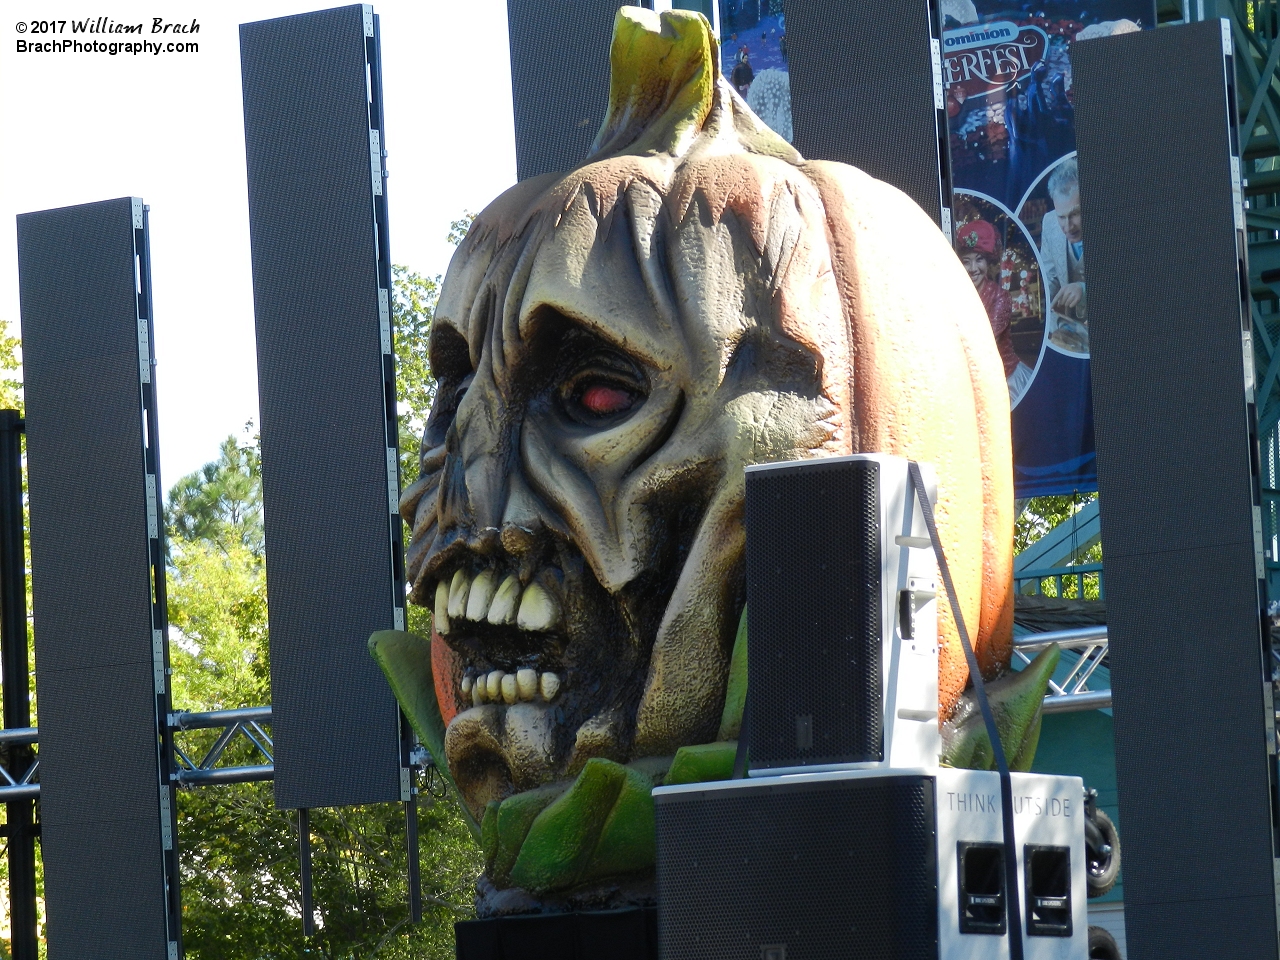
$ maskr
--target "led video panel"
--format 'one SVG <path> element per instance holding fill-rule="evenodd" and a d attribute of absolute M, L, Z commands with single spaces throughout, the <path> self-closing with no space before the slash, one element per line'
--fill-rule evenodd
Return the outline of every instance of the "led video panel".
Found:
<path fill-rule="evenodd" d="M 241 51 L 261 428 L 271 652 L 276 803 L 285 809 L 398 800 L 402 797 L 398 712 L 392 693 L 366 646 L 371 632 L 403 626 L 404 601 L 390 315 L 390 276 L 376 17 L 369 6 L 352 6 L 241 25 Z"/>
<path fill-rule="evenodd" d="M 1274 732 L 1267 643 L 1262 627 L 1262 562 L 1244 224 L 1235 136 L 1234 68 L 1227 22 L 1212 21 L 1081 42 L 1072 49 L 1082 224 L 1087 242 L 1094 408 L 1106 581 L 1117 776 L 1123 824 L 1126 937 L 1133 957 L 1273 959 L 1277 958 Z"/>
<path fill-rule="evenodd" d="M 794 146 L 807 159 L 847 162 L 907 193 L 949 235 L 951 192 L 949 183 L 947 130 L 943 96 L 937 0 L 909 0 L 888 4 L 849 3 L 838 0 L 786 0 L 786 36 Z"/>
<path fill-rule="evenodd" d="M 49 960 L 116 960 L 121 957 L 167 959 L 178 946 L 176 873 L 166 895 L 166 864 L 176 867 L 160 727 L 167 702 L 163 609 L 153 603 L 153 563 L 163 563 L 163 537 L 159 522 L 154 436 L 144 436 L 143 423 L 152 396 L 145 212 L 141 201 L 127 198 L 18 216 L 18 236 L 38 709 L 42 837 Z"/>
<path fill-rule="evenodd" d="M 518 179 L 522 180 L 552 172 L 569 171 L 586 157 L 607 109 L 610 72 L 609 52 L 618 0 L 576 0 L 572 3 L 549 3 L 544 0 L 507 0 Z"/>

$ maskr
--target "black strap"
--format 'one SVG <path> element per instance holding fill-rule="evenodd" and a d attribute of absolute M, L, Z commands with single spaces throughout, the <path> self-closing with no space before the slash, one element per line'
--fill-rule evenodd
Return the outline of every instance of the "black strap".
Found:
<path fill-rule="evenodd" d="M 1018 886 L 1017 853 L 1015 835 L 1011 777 L 1003 748 L 986 693 L 978 662 L 970 641 L 944 552 L 937 531 L 932 507 L 917 462 L 908 461 L 908 470 L 935 553 L 939 572 L 945 588 L 967 662 L 975 694 L 991 744 L 1000 780 L 1009 932 L 1010 960 L 1023 960 L 1021 908 Z"/>

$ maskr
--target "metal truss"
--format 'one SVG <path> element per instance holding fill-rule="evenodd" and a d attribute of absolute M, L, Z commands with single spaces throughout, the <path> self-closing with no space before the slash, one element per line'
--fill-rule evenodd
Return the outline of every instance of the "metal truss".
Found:
<path fill-rule="evenodd" d="M 21 778 L 15 779 L 15 771 L 10 771 L 0 764 L 0 802 L 5 802 L 38 798 L 40 794 L 40 784 L 34 780 L 39 768 L 39 756 L 32 755 L 31 760 Z M 0 743 L 9 748 L 25 745 L 34 745 L 38 739 L 38 728 L 29 728 L 0 729 Z"/>
<path fill-rule="evenodd" d="M 1111 708 L 1111 689 L 1090 690 L 1089 682 L 1106 657 L 1108 647 L 1107 626 L 1091 626 L 1070 630 L 1039 633 L 1014 639 L 1014 656 L 1028 665 L 1036 653 L 1055 642 L 1064 650 L 1079 651 L 1078 659 L 1061 683 L 1051 680 L 1043 708 L 1045 714 L 1073 712 Z"/>
<path fill-rule="evenodd" d="M 174 733 L 175 768 L 172 778 L 181 785 L 199 786 L 269 780 L 273 779 L 273 740 L 263 727 L 272 721 L 272 706 L 206 712 L 177 712 L 169 716 L 169 727 Z M 217 766 L 228 748 L 239 737 L 251 744 L 253 752 L 267 762 L 261 764 L 233 766 Z M 191 757 L 196 751 L 178 739 L 183 732 L 218 728 L 222 731 L 198 762 Z"/>

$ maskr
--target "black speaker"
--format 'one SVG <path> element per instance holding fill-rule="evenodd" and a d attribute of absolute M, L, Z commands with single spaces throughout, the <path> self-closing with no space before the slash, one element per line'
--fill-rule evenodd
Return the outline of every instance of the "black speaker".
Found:
<path fill-rule="evenodd" d="M 936 568 L 921 514 L 907 479 L 907 461 L 879 454 L 749 466 L 746 471 L 747 611 L 750 645 L 748 694 L 750 758 L 753 774 L 854 764 L 932 765 L 937 762 Z M 937 489 L 931 471 L 925 471 L 930 490 Z"/>
<path fill-rule="evenodd" d="M 1133 957 L 1271 959 L 1277 958 L 1276 753 L 1268 633 L 1263 626 L 1264 580 L 1244 217 L 1235 128 L 1238 114 L 1230 24 L 1225 19 L 1081 42 L 1072 48 L 1082 218 L 1088 249 L 1088 297 L 1101 521 L 1104 540 L 1117 779 L 1125 836 L 1125 934 Z"/>
<path fill-rule="evenodd" d="M 936 0 L 900 0 L 890 4 L 849 3 L 838 0 L 787 0 L 785 9 L 794 145 L 807 159 L 847 162 L 907 193 L 951 237 L 951 195 L 948 137 L 941 67 L 940 20 Z"/>
<path fill-rule="evenodd" d="M 1009 892 L 1002 841 L 999 774 L 989 771 L 937 769 L 840 771 L 656 788 L 654 793 L 657 837 L 658 940 L 662 960 L 973 960 L 1010 956 L 1006 909 Z M 1014 773 L 1014 837 L 1017 854 L 1017 886 L 1029 907 L 1020 939 L 1025 960 L 1073 960 L 1086 956 L 1087 930 L 1083 788 L 1080 778 Z"/>

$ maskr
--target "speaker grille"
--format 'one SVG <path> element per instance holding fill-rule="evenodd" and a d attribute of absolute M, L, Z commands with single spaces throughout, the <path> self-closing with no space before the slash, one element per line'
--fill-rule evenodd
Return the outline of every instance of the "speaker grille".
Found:
<path fill-rule="evenodd" d="M 659 953 L 666 960 L 752 960 L 767 955 L 765 947 L 783 947 L 788 960 L 912 960 L 937 957 L 937 874 L 933 780 L 918 776 L 884 776 L 835 781 L 765 785 L 656 796 Z"/>
<path fill-rule="evenodd" d="M 820 460 L 747 473 L 746 490 L 747 564 L 751 762 L 754 768 L 877 761 L 883 758 L 879 464 L 869 460 Z"/>

